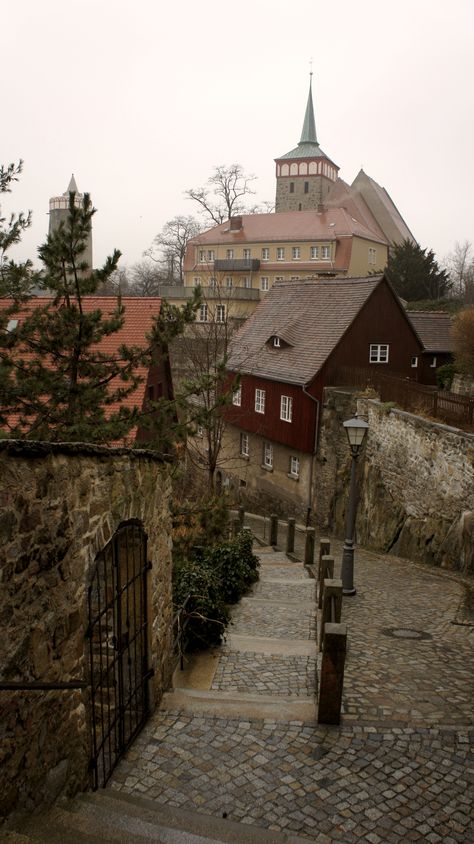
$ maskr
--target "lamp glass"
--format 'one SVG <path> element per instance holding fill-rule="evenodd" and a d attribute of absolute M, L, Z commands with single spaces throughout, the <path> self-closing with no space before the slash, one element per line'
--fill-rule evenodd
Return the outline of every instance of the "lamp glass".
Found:
<path fill-rule="evenodd" d="M 369 426 L 365 420 L 355 417 L 355 418 L 348 420 L 343 423 L 348 438 L 349 444 L 351 447 L 359 447 L 361 446 Z"/>

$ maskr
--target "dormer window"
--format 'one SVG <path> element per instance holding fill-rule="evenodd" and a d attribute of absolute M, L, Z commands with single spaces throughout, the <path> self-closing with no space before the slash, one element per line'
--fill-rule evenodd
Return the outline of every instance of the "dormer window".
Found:
<path fill-rule="evenodd" d="M 12 332 L 17 328 L 19 320 L 17 319 L 9 319 L 6 327 L 6 331 L 9 333 Z"/>
<path fill-rule="evenodd" d="M 281 343 L 280 338 L 281 337 L 275 336 L 273 338 L 273 345 L 275 348 L 279 348 L 281 347 Z"/>

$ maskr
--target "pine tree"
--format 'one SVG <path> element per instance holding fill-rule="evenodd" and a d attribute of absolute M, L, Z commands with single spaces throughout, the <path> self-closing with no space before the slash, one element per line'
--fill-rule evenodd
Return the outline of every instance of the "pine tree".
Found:
<path fill-rule="evenodd" d="M 449 291 L 451 286 L 448 273 L 440 268 L 436 261 L 432 250 L 423 249 L 418 245 L 407 239 L 393 247 L 390 252 L 387 267 L 387 274 L 397 294 L 401 297 L 410 301 L 443 298 Z"/>
<path fill-rule="evenodd" d="M 116 249 L 99 270 L 92 270 L 82 258 L 95 211 L 86 193 L 80 206 L 70 193 L 68 217 L 49 236 L 38 252 L 44 267 L 39 276 L 40 287 L 51 296 L 44 304 L 37 300 L 12 334 L 12 349 L 14 389 L 7 406 L 3 405 L 3 417 L 10 421 L 10 435 L 55 441 L 86 441 L 106 444 L 122 440 L 138 422 L 140 409 L 121 405 L 118 410 L 111 406 L 122 401 L 135 390 L 140 380 L 136 373 L 137 364 L 150 359 L 151 350 L 149 344 L 144 348 L 121 346 L 119 352 L 108 353 L 101 344 L 103 340 L 121 328 L 124 321 L 124 309 L 119 296 L 112 314 L 106 316 L 98 309 L 87 308 L 85 297 L 94 294 L 116 269 L 120 254 Z"/>

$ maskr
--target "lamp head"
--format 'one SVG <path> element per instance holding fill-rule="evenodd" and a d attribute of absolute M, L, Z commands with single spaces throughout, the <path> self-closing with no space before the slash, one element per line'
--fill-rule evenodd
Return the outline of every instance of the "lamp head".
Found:
<path fill-rule="evenodd" d="M 351 450 L 354 455 L 358 454 L 359 450 L 362 445 L 369 426 L 365 420 L 361 419 L 357 417 L 347 420 L 343 423 Z"/>

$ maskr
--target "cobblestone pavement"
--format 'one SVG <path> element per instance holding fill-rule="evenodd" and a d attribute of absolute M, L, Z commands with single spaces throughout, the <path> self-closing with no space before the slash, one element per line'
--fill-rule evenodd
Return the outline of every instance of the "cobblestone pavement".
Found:
<path fill-rule="evenodd" d="M 118 767 L 110 787 L 143 794 L 164 803 L 272 829 L 293 832 L 320 844 L 359 844 L 404 844 L 410 842 L 437 844 L 474 844 L 473 786 L 474 782 L 472 651 L 474 628 L 454 624 L 463 595 L 459 580 L 440 576 L 428 568 L 358 549 L 356 553 L 356 596 L 343 599 L 343 621 L 347 622 L 349 639 L 341 727 L 330 727 L 297 721 L 281 721 L 235 718 L 168 710 L 157 712 Z M 234 611 L 231 635 L 268 637 L 273 644 L 272 654 L 224 647 L 212 684 L 227 692 L 237 683 L 257 693 L 279 695 L 290 690 L 291 665 L 310 665 L 311 660 L 276 653 L 277 636 L 298 648 L 297 640 L 315 637 L 306 601 L 293 603 L 290 592 L 306 574 L 302 566 L 292 583 L 275 590 L 275 581 L 289 579 L 284 555 L 262 552 L 262 585 Z M 299 679 L 298 695 L 309 693 Z M 340 545 L 332 544 L 336 559 L 340 559 Z"/>
<path fill-rule="evenodd" d="M 260 653 L 246 652 L 236 652 L 223 647 L 211 688 L 215 690 L 235 691 L 289 696 L 293 695 L 304 696 L 313 696 L 316 685 L 316 657 L 265 655 Z"/>

